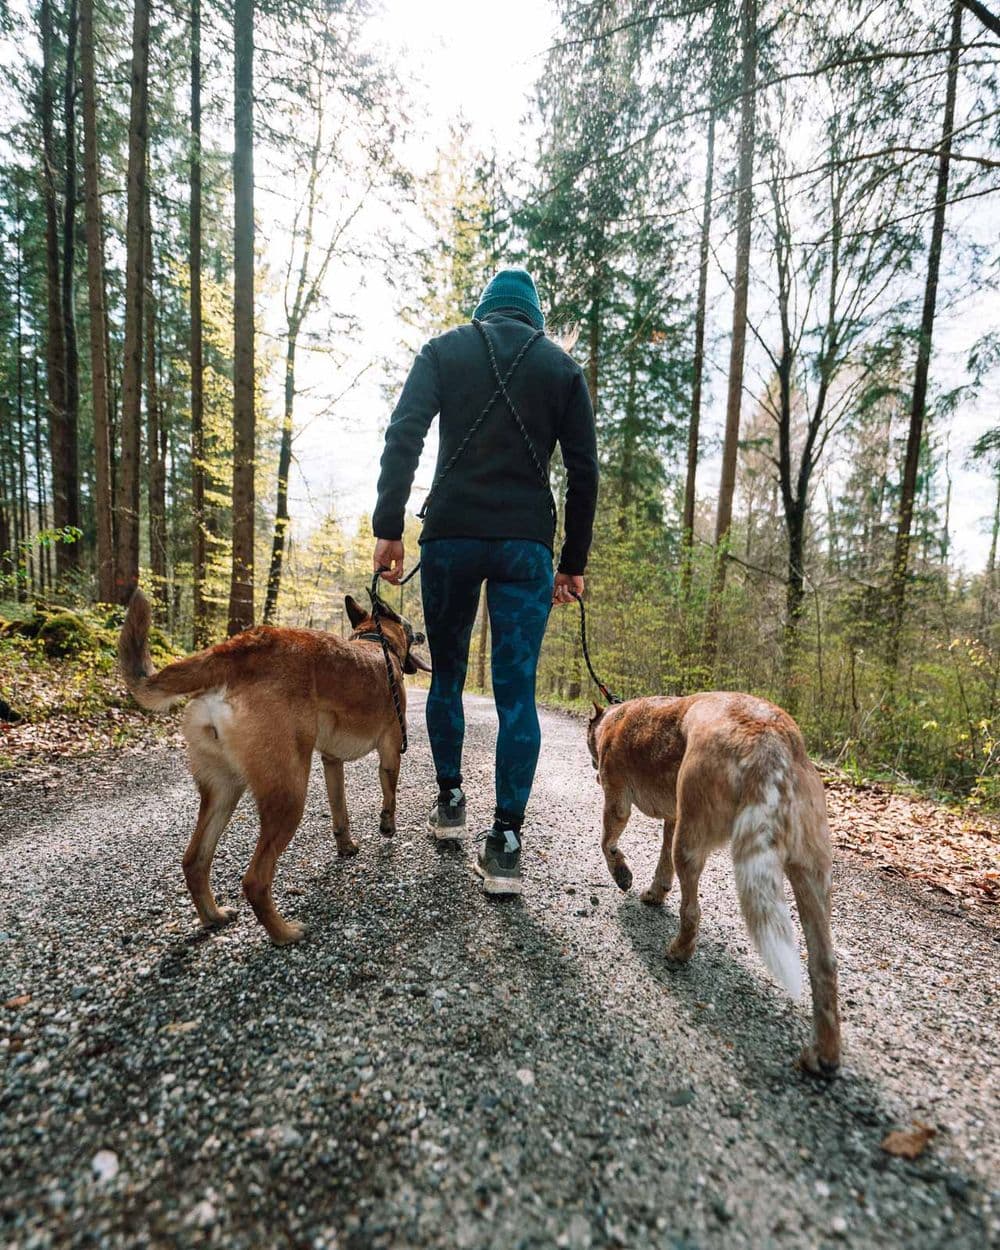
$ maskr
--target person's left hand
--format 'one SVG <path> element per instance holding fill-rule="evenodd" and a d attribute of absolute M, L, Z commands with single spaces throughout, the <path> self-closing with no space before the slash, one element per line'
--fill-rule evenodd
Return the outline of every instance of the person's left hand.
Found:
<path fill-rule="evenodd" d="M 373 571 L 385 570 L 381 575 L 387 581 L 393 584 L 398 584 L 403 576 L 404 566 L 404 545 L 402 540 L 377 539 L 373 559 Z"/>
<path fill-rule="evenodd" d="M 556 573 L 554 581 L 552 604 L 557 605 L 573 602 L 575 595 L 582 596 L 584 589 L 584 576 Z"/>

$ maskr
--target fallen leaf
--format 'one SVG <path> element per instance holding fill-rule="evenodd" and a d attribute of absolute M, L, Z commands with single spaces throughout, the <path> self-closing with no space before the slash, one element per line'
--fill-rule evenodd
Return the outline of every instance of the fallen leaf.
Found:
<path fill-rule="evenodd" d="M 191 1019 L 193 1020 L 174 1022 L 167 1024 L 162 1031 L 166 1033 L 174 1035 L 187 1033 L 197 1029 L 200 1023 L 200 1019 Z"/>
<path fill-rule="evenodd" d="M 31 1000 L 31 994 L 22 994 L 8 1000 L 3 1004 L 5 1008 L 14 1009 L 27 1005 Z"/>
<path fill-rule="evenodd" d="M 915 1120 L 910 1130 L 893 1130 L 881 1141 L 881 1149 L 892 1156 L 913 1160 L 922 1155 L 930 1142 L 937 1133 L 936 1129 Z"/>

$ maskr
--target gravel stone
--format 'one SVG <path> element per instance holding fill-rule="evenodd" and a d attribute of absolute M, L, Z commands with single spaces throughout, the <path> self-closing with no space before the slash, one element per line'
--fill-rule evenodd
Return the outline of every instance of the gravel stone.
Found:
<path fill-rule="evenodd" d="M 811 1250 L 816 1247 L 981 1250 L 1000 1243 L 1000 1075 L 996 1061 L 1000 1006 L 996 936 L 981 922 L 860 863 L 837 863 L 833 915 L 844 1008 L 845 1071 L 831 1086 L 812 1083 L 793 1064 L 809 1030 L 808 1004 L 794 1005 L 771 983 L 746 938 L 725 856 L 712 858 L 703 877 L 701 945 L 689 965 L 670 967 L 664 952 L 677 930 L 677 892 L 658 910 L 638 902 L 659 857 L 660 824 L 635 815 L 623 840 L 637 883 L 628 895 L 611 884 L 600 850 L 600 801 L 579 718 L 545 711 L 543 751 L 525 839 L 523 899 L 487 901 L 473 876 L 474 839 L 439 849 L 423 826 L 435 776 L 424 736 L 421 692 L 413 689 L 396 839 L 381 839 L 376 761 L 348 766 L 348 796 L 359 857 L 338 859 L 317 763 L 304 822 L 278 867 L 277 903 L 309 928 L 305 943 L 274 949 L 241 898 L 241 879 L 256 839 L 255 810 L 245 799 L 220 845 L 212 881 L 220 903 L 238 907 L 240 922 L 208 936 L 199 930 L 179 864 L 196 816 L 197 796 L 178 748 L 168 743 L 60 762 L 60 777 L 3 789 L 0 829 L 0 1005 L 0 1031 L 0 1248 L 296 1250 L 466 1249 Z M 465 773 L 471 830 L 490 820 L 495 712 L 488 700 L 468 698 Z M 939 1129 L 923 1157 L 910 1163 L 880 1151 L 881 1139 L 916 1120 Z"/>

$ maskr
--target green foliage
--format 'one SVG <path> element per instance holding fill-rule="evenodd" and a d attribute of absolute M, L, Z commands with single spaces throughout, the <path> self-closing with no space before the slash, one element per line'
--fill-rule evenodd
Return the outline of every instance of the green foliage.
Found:
<path fill-rule="evenodd" d="M 705 671 L 698 657 L 711 576 L 711 551 L 697 553 L 690 597 L 685 598 L 678 570 L 675 537 L 652 521 L 634 518 L 623 528 L 612 506 L 602 507 L 587 579 L 588 633 L 591 656 L 598 674 L 617 695 L 681 694 L 707 688 L 742 689 L 792 706 L 812 752 L 857 775 L 912 782 L 996 810 L 1000 801 L 1000 625 L 982 625 L 979 585 L 972 580 L 956 592 L 931 579 L 916 584 L 899 670 L 894 674 L 884 666 L 885 634 L 890 625 L 874 599 L 850 581 L 831 581 L 808 599 L 789 697 L 782 664 L 784 587 L 779 577 L 762 576 L 733 562 L 723 602 L 718 666 Z M 579 651 L 579 610 L 567 606 L 554 611 L 544 647 L 538 683 L 541 697 L 578 706 L 601 697 L 591 684 Z M 733 548 L 739 549 L 744 536 L 736 533 Z"/>

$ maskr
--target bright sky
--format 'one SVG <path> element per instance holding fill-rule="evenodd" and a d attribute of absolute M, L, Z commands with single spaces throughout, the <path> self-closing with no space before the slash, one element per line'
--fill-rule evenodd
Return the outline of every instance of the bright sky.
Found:
<path fill-rule="evenodd" d="M 406 160 L 420 172 L 433 168 L 439 147 L 446 143 L 450 124 L 460 116 L 467 122 L 472 146 L 511 154 L 525 151 L 528 96 L 541 69 L 554 29 L 554 17 L 547 0 L 511 0 L 488 21 L 485 9 L 466 0 L 437 0 L 415 4 L 410 0 L 384 0 L 382 11 L 373 23 L 372 38 L 398 63 L 406 63 L 406 85 L 413 98 L 414 128 L 405 137 Z M 384 392 L 385 374 L 375 366 L 332 415 L 315 423 L 297 440 L 296 452 L 302 473 L 292 485 L 294 515 L 310 522 L 331 506 L 346 523 L 373 508 L 382 436 L 393 402 Z M 389 380 L 390 389 L 400 389 L 410 357 L 402 342 L 414 350 L 420 345 L 397 317 L 398 294 L 371 273 L 357 296 L 363 337 L 356 354 L 358 365 L 395 352 L 400 368 Z M 437 441 L 433 429 L 416 479 L 414 501 L 430 486 Z M 412 214 L 412 228 L 418 237 L 427 230 L 419 214 Z M 299 415 L 308 421 L 308 399 L 302 400 Z"/>

